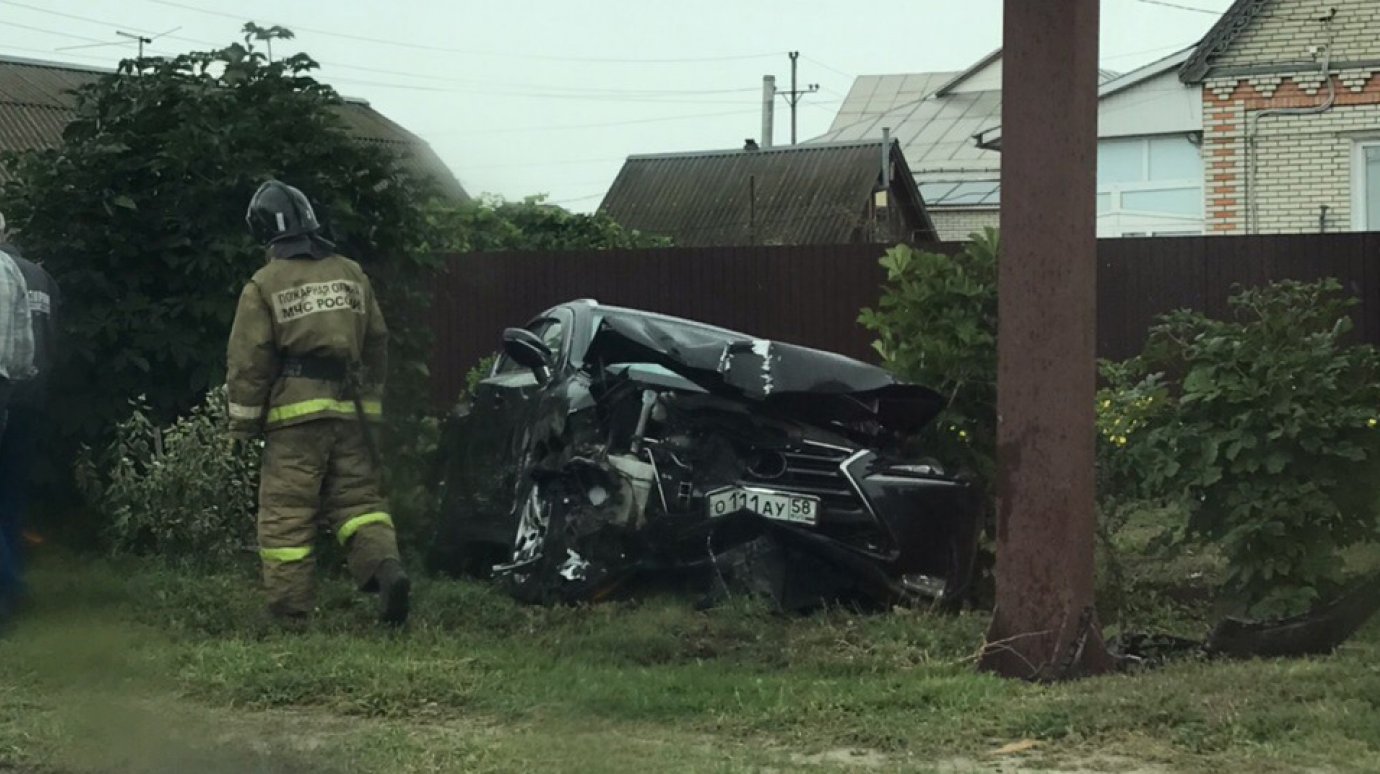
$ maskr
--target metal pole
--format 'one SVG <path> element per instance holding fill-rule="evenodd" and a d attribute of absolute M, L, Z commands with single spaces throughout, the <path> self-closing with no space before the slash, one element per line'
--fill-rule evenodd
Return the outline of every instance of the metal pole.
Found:
<path fill-rule="evenodd" d="M 999 268 L 996 605 L 980 665 L 1007 676 L 1053 681 L 1110 669 L 1094 607 L 1095 292 L 1096 288 L 1095 185 L 1099 0 L 1004 0 L 1001 249 Z"/>
<path fill-rule="evenodd" d="M 749 177 L 749 199 L 750 209 L 749 213 L 750 239 L 750 244 L 755 245 L 757 244 L 755 217 L 755 174 Z"/>
<path fill-rule="evenodd" d="M 774 108 L 776 92 L 775 79 L 774 75 L 763 75 L 761 148 L 771 148 L 773 144 L 774 126 Z"/>
<path fill-rule="evenodd" d="M 797 63 L 799 55 L 799 51 L 788 52 L 791 64 L 791 98 L 790 102 L 791 124 L 790 143 L 794 146 L 797 142 L 797 130 L 796 107 L 799 97 L 799 92 L 797 86 Z"/>
<path fill-rule="evenodd" d="M 883 127 L 882 134 L 881 184 L 883 189 L 889 192 L 890 186 L 890 174 L 891 170 L 890 157 L 890 153 L 892 144 L 891 140 L 889 127 Z"/>

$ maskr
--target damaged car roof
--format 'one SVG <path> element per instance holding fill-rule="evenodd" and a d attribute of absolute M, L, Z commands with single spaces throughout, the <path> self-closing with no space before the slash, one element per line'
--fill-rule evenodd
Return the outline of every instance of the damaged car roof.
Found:
<path fill-rule="evenodd" d="M 929 421 L 943 406 L 942 396 L 927 388 L 901 381 L 886 370 L 839 354 L 763 338 L 677 318 L 622 308 L 596 306 L 596 324 L 584 352 L 584 363 L 646 362 L 659 365 L 711 393 L 765 402 L 789 402 L 793 404 L 828 404 L 835 419 L 850 419 L 869 414 L 898 430 L 914 430 Z"/>

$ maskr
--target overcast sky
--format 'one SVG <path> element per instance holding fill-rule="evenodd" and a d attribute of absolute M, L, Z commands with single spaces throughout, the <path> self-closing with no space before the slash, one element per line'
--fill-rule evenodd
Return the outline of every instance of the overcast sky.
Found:
<path fill-rule="evenodd" d="M 505 0 L 295 0 L 0 0 L 0 54 L 110 66 L 132 53 L 133 43 L 73 48 L 118 39 L 115 30 L 167 33 L 150 48 L 155 53 L 172 53 L 234 42 L 243 21 L 289 26 L 298 34 L 288 51 L 303 50 L 323 64 L 319 76 L 347 96 L 361 97 L 429 142 L 472 194 L 491 192 L 514 198 L 542 192 L 575 211 L 595 208 L 627 154 L 739 147 L 744 139 L 760 135 L 761 77 L 773 73 L 781 89 L 789 86 L 788 50 L 800 50 L 800 82 L 820 84 L 820 92 L 802 98 L 798 120 L 801 139 L 824 132 L 855 75 L 962 69 L 1000 45 L 1002 0 L 828 0 Z M 1102 66 L 1124 72 L 1198 40 L 1232 0 L 1102 0 Z M 788 114 L 778 99 L 776 142 L 788 142 Z"/>

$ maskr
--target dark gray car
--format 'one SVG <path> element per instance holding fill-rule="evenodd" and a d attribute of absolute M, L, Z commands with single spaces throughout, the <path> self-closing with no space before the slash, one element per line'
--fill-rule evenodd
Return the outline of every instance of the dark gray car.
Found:
<path fill-rule="evenodd" d="M 699 571 L 710 597 L 735 588 L 767 595 L 784 608 L 804 608 L 825 600 L 868 600 L 884 604 L 929 599 L 951 607 L 961 603 L 971 580 L 979 524 L 973 488 L 932 461 L 905 458 L 899 450 L 943 405 L 940 397 L 926 388 L 899 382 L 884 370 L 850 358 L 652 313 L 577 301 L 557 306 L 504 334 L 503 353 L 466 406 L 458 407 L 443 437 L 443 508 L 433 559 L 443 569 L 495 577 L 519 598 L 537 602 L 593 600 L 648 572 Z"/>

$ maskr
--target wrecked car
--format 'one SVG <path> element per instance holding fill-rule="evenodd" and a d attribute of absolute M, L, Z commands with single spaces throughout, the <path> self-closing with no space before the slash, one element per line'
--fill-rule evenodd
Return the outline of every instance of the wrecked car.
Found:
<path fill-rule="evenodd" d="M 541 603 L 599 600 L 634 578 L 669 572 L 703 580 L 706 603 L 737 591 L 768 597 L 783 609 L 804 609 L 826 601 L 858 601 L 887 605 L 922 602 L 950 607 L 960 605 L 971 580 L 981 513 L 972 487 L 931 460 L 906 458 L 904 444 L 942 408 L 942 398 L 928 388 L 900 382 L 878 367 L 842 356 L 676 318 L 581 300 L 560 305 L 503 334 L 503 350 L 490 371 L 447 424 L 443 440 L 442 509 L 432 559 L 438 569 L 491 577 L 520 599 Z"/>

